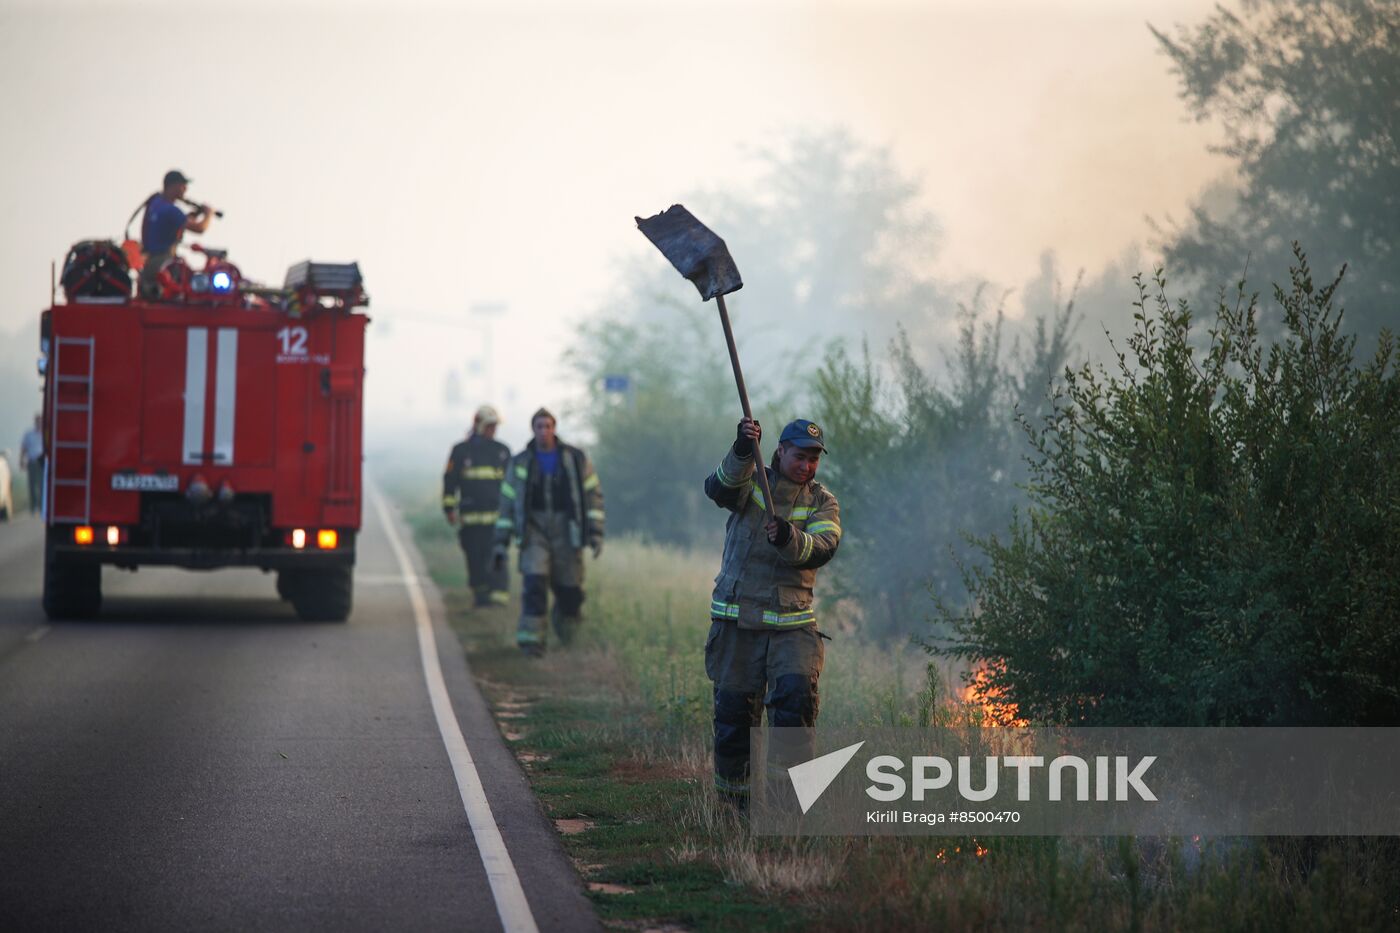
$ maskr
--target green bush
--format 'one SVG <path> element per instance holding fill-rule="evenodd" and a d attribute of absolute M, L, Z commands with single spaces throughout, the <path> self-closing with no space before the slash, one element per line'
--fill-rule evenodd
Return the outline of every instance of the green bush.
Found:
<path fill-rule="evenodd" d="M 1136 329 L 1112 376 L 1104 368 L 1067 371 L 1053 409 L 1038 425 L 1024 424 L 1034 444 L 1029 507 L 1004 536 L 980 540 L 987 564 L 967 568 L 971 609 L 940 608 L 955 635 L 930 649 L 987 665 L 988 686 L 1032 721 L 1095 725 L 1397 724 L 1400 715 L 1400 458 L 1400 381 L 1392 364 L 1392 336 L 1382 331 L 1376 356 L 1363 366 L 1353 365 L 1354 338 L 1343 336 L 1333 296 L 1340 279 L 1318 289 L 1297 245 L 1289 290 L 1274 288 L 1285 326 L 1282 339 L 1266 347 L 1259 338 L 1257 297 L 1217 308 L 1214 324 L 1197 347 L 1190 308 L 1169 303 L 1160 271 L 1152 298 L 1141 280 Z"/>
<path fill-rule="evenodd" d="M 1065 364 L 1073 318 L 1073 301 L 1037 322 L 1027 354 L 1003 349 L 1003 319 L 1000 311 L 988 322 L 980 293 L 961 311 L 957 349 L 949 361 L 949 378 L 940 385 L 917 360 L 903 332 L 889 347 L 890 379 L 872 362 L 868 350 L 857 363 L 839 345 L 831 348 L 816 381 L 817 415 L 833 445 L 819 478 L 834 489 L 842 504 L 843 545 L 822 592 L 857 607 L 862 631 L 877 638 L 909 637 L 919 631 L 928 614 L 928 590 L 959 604 L 967 597 L 953 555 L 963 562 L 973 559 L 965 538 L 1005 527 L 1023 493 L 1025 443 L 1015 419 L 1017 411 L 1039 413 L 1047 401 L 1050 381 Z"/>

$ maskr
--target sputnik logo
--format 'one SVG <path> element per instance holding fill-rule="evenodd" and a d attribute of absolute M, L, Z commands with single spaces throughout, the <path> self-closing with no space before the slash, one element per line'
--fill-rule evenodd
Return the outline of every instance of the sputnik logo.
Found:
<path fill-rule="evenodd" d="M 805 815 L 866 742 L 862 741 L 789 768 L 788 772 L 802 811 Z"/>

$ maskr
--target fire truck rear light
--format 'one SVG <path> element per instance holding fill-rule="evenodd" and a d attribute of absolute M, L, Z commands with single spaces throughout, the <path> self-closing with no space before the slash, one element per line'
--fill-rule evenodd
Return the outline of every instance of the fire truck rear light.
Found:
<path fill-rule="evenodd" d="M 94 529 L 90 526 L 79 526 L 74 529 L 74 540 L 76 544 L 84 546 L 91 545 L 94 540 Z"/>
<path fill-rule="evenodd" d="M 121 529 L 117 526 L 108 526 L 106 529 L 106 541 L 108 545 L 114 547 L 121 543 Z"/>
<path fill-rule="evenodd" d="M 290 537 L 291 546 L 299 550 L 304 548 L 306 544 L 306 530 L 298 528 L 292 531 Z"/>
<path fill-rule="evenodd" d="M 317 546 L 321 549 L 336 549 L 338 541 L 338 531 L 327 529 L 318 530 L 317 537 Z"/>

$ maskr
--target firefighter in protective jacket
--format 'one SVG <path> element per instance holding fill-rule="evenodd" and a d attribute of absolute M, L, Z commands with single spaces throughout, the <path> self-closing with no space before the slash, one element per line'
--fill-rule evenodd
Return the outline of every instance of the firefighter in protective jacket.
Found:
<path fill-rule="evenodd" d="M 814 727 L 819 709 L 818 681 L 824 662 L 823 636 L 817 629 L 812 597 L 816 571 L 835 556 L 841 537 L 839 506 L 835 496 L 814 480 L 825 447 L 821 428 L 806 420 L 792 421 L 783 431 L 768 474 L 773 498 L 771 515 L 766 511 L 762 491 L 754 476 L 753 449 L 761 433 L 758 423 L 747 418 L 740 421 L 736 442 L 704 484 L 707 496 L 729 512 L 721 569 L 712 595 L 712 624 L 705 647 L 706 672 L 714 685 L 714 762 L 716 787 L 723 799 L 743 807 L 748 802 L 750 765 L 749 730 L 759 725 L 766 705 L 771 727 Z"/>
<path fill-rule="evenodd" d="M 592 549 L 595 559 L 601 554 L 605 517 L 601 484 L 585 452 L 556 438 L 554 416 L 542 407 L 532 418 L 533 439 L 526 449 L 512 458 L 500 490 L 500 509 L 495 532 L 495 566 L 504 566 L 512 535 L 520 539 L 520 570 L 523 580 L 522 609 L 517 631 L 517 643 L 526 654 L 537 657 L 544 654 L 549 591 L 553 590 L 554 602 L 550 618 L 561 642 L 568 645 L 581 621 L 584 570 L 582 552 L 585 544 Z"/>
<path fill-rule="evenodd" d="M 508 602 L 508 576 L 505 566 L 496 566 L 492 559 L 494 527 L 498 512 L 501 486 L 510 458 L 509 448 L 493 439 L 500 419 L 495 409 L 487 404 L 476 411 L 472 429 L 466 440 L 453 447 L 443 475 L 443 510 L 448 522 L 458 529 L 459 543 L 465 554 L 470 585 L 478 607 L 493 604 L 503 605 Z"/>

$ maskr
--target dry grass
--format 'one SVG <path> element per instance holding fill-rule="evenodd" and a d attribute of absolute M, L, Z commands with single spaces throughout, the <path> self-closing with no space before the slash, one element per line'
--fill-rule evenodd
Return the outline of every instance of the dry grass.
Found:
<path fill-rule="evenodd" d="M 562 751 L 612 744 L 626 747 L 626 755 L 595 781 L 634 794 L 654 775 L 667 779 L 670 822 L 652 857 L 690 880 L 670 890 L 666 904 L 625 897 L 642 915 L 614 908 L 615 928 L 663 927 L 668 917 L 705 916 L 707 929 L 745 929 L 780 921 L 833 930 L 948 929 L 1008 930 L 1049 929 L 1215 930 L 1400 928 L 1400 847 L 1392 840 L 1176 840 L 932 837 L 790 839 L 753 836 L 744 818 L 718 800 L 710 787 L 711 689 L 702 669 L 711 580 L 719 555 L 676 551 L 613 539 L 600 563 L 589 562 L 588 620 L 577 644 L 534 665 L 526 688 L 483 683 L 502 713 L 557 707 L 584 693 L 616 699 L 609 709 L 643 711 L 629 719 L 607 716 L 571 724 Z M 934 663 L 916 646 L 867 644 L 832 612 L 821 617 L 833 635 L 822 680 L 822 723 L 828 725 L 918 725 L 980 722 L 981 708 L 960 701 L 960 670 Z M 702 891 L 704 879 L 764 900 L 768 913 L 728 913 L 742 898 Z M 500 616 L 487 634 L 500 658 L 508 658 L 514 620 Z M 617 857 L 628 845 L 623 834 L 610 844 L 595 839 L 599 861 Z M 548 716 L 528 729 L 527 742 L 539 742 Z M 566 796 L 595 791 L 586 783 L 569 786 Z M 547 749 L 533 748 L 534 763 L 549 761 Z M 435 520 L 435 506 L 427 501 L 422 512 Z M 596 838 L 599 829 L 569 839 Z"/>
<path fill-rule="evenodd" d="M 743 885 L 765 894 L 810 893 L 830 888 L 841 875 L 845 859 L 829 846 L 819 846 L 804 840 L 786 840 L 775 846 L 758 846 L 752 838 L 740 836 L 729 841 L 721 851 L 719 863 L 728 882 Z"/>

